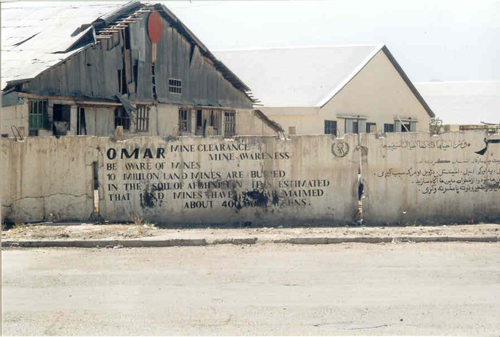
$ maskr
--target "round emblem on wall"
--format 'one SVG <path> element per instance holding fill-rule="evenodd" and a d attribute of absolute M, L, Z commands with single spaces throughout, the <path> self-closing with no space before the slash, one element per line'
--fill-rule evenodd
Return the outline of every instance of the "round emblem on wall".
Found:
<path fill-rule="evenodd" d="M 347 155 L 349 151 L 349 144 L 346 142 L 343 141 L 333 142 L 331 149 L 332 152 L 335 157 L 343 157 Z"/>
<path fill-rule="evenodd" d="M 161 38 L 162 28 L 162 20 L 160 14 L 157 12 L 153 12 L 149 15 L 147 25 L 148 32 L 148 35 L 152 43 L 155 44 L 159 42 Z"/>

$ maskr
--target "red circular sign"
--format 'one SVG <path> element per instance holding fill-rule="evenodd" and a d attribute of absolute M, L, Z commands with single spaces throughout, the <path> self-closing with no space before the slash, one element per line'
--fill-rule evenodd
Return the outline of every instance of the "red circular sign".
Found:
<path fill-rule="evenodd" d="M 160 14 L 157 12 L 153 12 L 149 15 L 148 20 L 148 36 L 152 43 L 158 43 L 161 38 L 162 28 L 162 20 Z"/>

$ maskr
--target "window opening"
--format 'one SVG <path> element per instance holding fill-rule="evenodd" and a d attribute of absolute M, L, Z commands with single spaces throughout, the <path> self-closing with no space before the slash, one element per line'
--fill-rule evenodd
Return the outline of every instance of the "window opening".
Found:
<path fill-rule="evenodd" d="M 47 114 L 48 100 L 29 100 L 29 130 L 37 131 L 29 135 L 38 135 L 38 130 L 45 128 L 47 120 Z"/>
<path fill-rule="evenodd" d="M 182 92 L 182 84 L 181 80 L 177 79 L 170 78 L 169 81 L 169 92 L 172 93 L 176 93 L 181 94 Z"/>
<path fill-rule="evenodd" d="M 359 127 L 358 129 L 359 123 L 360 122 L 356 121 L 354 122 L 353 120 L 353 132 L 354 134 L 358 134 L 359 132 Z"/>
<path fill-rule="evenodd" d="M 201 128 L 203 124 L 203 115 L 202 110 L 197 110 L 196 124 L 197 128 Z"/>
<path fill-rule="evenodd" d="M 123 107 L 117 107 L 115 110 L 115 130 L 117 126 L 122 126 L 124 130 L 129 130 L 130 128 L 130 119 L 127 113 Z"/>
<path fill-rule="evenodd" d="M 224 136 L 229 137 L 231 137 L 235 135 L 236 126 L 235 117 L 235 112 L 226 111 L 224 116 L 225 120 Z"/>
<path fill-rule="evenodd" d="M 185 109 L 180 109 L 179 112 L 179 131 L 182 132 L 190 132 L 190 111 Z"/>
<path fill-rule="evenodd" d="M 394 124 L 384 124 L 384 131 L 385 133 L 390 132 L 394 132 Z"/>
<path fill-rule="evenodd" d="M 136 131 L 149 131 L 149 115 L 150 107 L 145 105 L 138 105 L 137 108 L 137 112 L 136 114 L 137 116 Z"/>
<path fill-rule="evenodd" d="M 86 122 L 85 112 L 85 108 L 79 107 L 77 109 L 77 135 L 87 135 Z"/>
<path fill-rule="evenodd" d="M 376 132 L 376 123 L 366 123 L 366 133 L 370 133 L 372 128 L 373 125 L 374 127 L 374 132 Z"/>
<path fill-rule="evenodd" d="M 324 123 L 324 133 L 326 134 L 330 134 L 337 135 L 337 121 L 325 120 Z"/>

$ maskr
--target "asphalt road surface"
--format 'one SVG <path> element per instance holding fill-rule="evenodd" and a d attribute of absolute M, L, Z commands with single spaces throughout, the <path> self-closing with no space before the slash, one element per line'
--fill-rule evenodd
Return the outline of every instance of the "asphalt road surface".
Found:
<path fill-rule="evenodd" d="M 3 335 L 279 335 L 477 335 L 500 336 L 500 244 L 496 243 L 401 243 L 397 244 L 346 244 L 315 246 L 265 245 L 119 249 L 21 249 L 3 251 Z"/>

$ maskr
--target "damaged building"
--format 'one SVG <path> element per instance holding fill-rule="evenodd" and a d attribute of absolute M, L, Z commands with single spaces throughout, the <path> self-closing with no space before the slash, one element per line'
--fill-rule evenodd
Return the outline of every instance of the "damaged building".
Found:
<path fill-rule="evenodd" d="M 272 135 L 282 130 L 279 125 L 269 120 L 261 111 L 252 109 L 256 99 L 252 97 L 249 87 L 211 53 L 208 48 L 163 4 L 146 4 L 135 1 L 124 4 L 92 4 L 11 3 L 2 7 L 2 109 L 0 116 L 0 133 L 1 137 L 18 136 L 52 136 L 79 135 L 112 136 L 118 126 L 123 128 L 125 138 L 136 136 L 179 136 L 186 135 L 231 137 L 235 135 Z"/>

